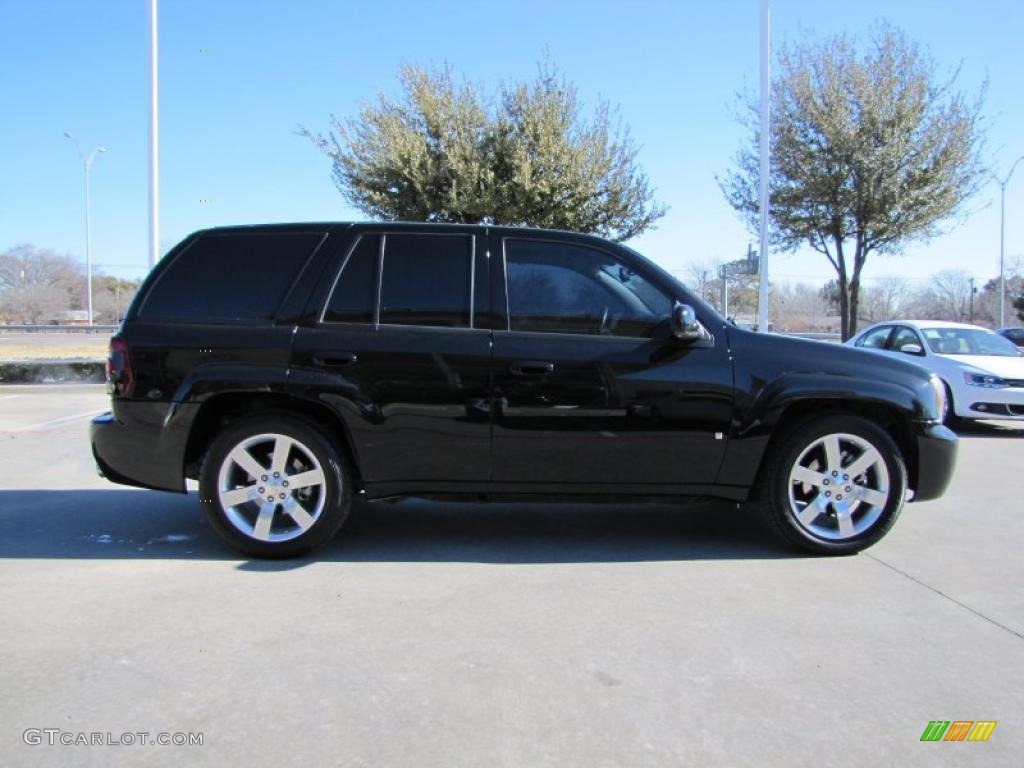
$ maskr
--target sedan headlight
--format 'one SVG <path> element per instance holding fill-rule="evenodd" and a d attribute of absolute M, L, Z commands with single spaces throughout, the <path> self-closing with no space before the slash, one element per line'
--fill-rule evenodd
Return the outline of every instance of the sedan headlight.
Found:
<path fill-rule="evenodd" d="M 1006 380 L 994 375 L 964 372 L 963 376 L 966 384 L 973 386 L 988 388 L 1004 388 L 1008 386 Z"/>

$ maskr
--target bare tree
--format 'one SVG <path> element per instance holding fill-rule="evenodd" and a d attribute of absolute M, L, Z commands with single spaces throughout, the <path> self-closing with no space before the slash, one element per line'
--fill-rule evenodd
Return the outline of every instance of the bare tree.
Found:
<path fill-rule="evenodd" d="M 870 253 L 898 253 L 906 243 L 940 234 L 942 225 L 959 214 L 965 201 L 978 189 L 984 172 L 980 157 L 982 134 L 980 113 L 981 95 L 970 101 L 954 89 L 956 75 L 942 82 L 931 59 L 901 32 L 882 23 L 865 46 L 844 35 L 780 48 L 772 84 L 770 215 L 773 245 L 791 250 L 806 244 L 824 255 L 837 273 L 842 338 L 848 338 L 857 331 L 862 273 Z M 751 130 L 751 141 L 736 155 L 735 166 L 720 183 L 728 202 L 755 227 L 759 216 L 758 120 L 756 99 L 751 98 L 740 120 Z"/>
<path fill-rule="evenodd" d="M 773 285 L 770 291 L 770 310 L 777 329 L 797 332 L 825 330 L 830 324 L 825 311 L 825 304 L 820 290 L 804 283 Z"/>
<path fill-rule="evenodd" d="M 85 276 L 82 264 L 72 257 L 23 243 L 0 254 L 0 318 L 6 322 L 45 323 L 53 321 L 61 311 L 71 309 L 80 309 L 84 306 Z"/>
<path fill-rule="evenodd" d="M 918 299 L 918 311 L 929 319 L 967 322 L 970 318 L 971 291 L 973 286 L 971 275 L 964 270 L 944 270 L 934 275 Z"/>
<path fill-rule="evenodd" d="M 104 324 L 117 324 L 122 319 L 140 284 L 140 280 L 128 280 L 106 275 L 101 275 L 94 278 L 93 302 L 94 306 L 94 322 Z"/>
<path fill-rule="evenodd" d="M 906 279 L 898 277 L 885 277 L 877 280 L 862 289 L 862 295 L 859 303 L 860 311 L 860 320 L 869 325 L 875 323 L 907 316 L 911 309 L 914 296 L 914 289 Z"/>
<path fill-rule="evenodd" d="M 704 300 L 717 307 L 717 298 L 715 294 L 718 286 L 711 286 L 716 281 L 720 266 L 705 262 L 692 262 L 687 266 L 684 278 L 684 282 L 690 289 Z"/>

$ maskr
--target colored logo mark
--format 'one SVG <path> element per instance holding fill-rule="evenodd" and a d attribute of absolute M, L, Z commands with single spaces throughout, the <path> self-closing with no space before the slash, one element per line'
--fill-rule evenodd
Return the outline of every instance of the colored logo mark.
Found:
<path fill-rule="evenodd" d="M 921 737 L 920 741 L 988 741 L 998 721 L 930 721 Z"/>

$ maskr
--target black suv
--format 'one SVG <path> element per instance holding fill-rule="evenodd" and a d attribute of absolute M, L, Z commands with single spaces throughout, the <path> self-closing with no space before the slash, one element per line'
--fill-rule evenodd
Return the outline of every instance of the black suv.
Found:
<path fill-rule="evenodd" d="M 708 497 L 759 501 L 774 529 L 789 542 L 815 552 L 848 553 L 870 546 L 893 525 L 909 489 L 917 500 L 937 498 L 947 488 L 955 461 L 957 437 L 942 425 L 943 384 L 913 363 L 840 346 L 744 331 L 727 322 L 664 271 L 627 247 L 585 235 L 532 229 L 461 225 L 334 223 L 220 228 L 197 232 L 175 247 L 147 277 L 111 345 L 108 374 L 113 411 L 92 420 L 92 448 L 101 474 L 115 482 L 184 493 L 186 478 L 196 479 L 212 525 L 232 546 L 254 556 L 294 556 L 329 541 L 340 528 L 357 493 L 372 498 L 412 495 Z"/>

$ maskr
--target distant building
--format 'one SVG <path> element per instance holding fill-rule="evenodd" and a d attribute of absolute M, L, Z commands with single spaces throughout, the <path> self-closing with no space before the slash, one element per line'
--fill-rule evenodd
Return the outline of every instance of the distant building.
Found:
<path fill-rule="evenodd" d="M 66 310 L 57 313 L 53 322 L 55 325 L 70 326 L 88 326 L 88 310 Z"/>

